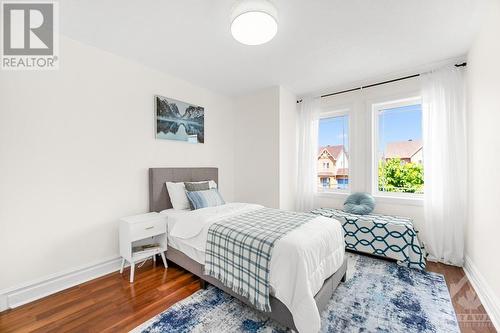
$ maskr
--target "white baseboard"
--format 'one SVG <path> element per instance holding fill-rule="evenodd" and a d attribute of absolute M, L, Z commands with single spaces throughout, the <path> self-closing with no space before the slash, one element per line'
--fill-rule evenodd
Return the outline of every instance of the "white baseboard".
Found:
<path fill-rule="evenodd" d="M 500 301 L 491 288 L 483 276 L 473 262 L 470 257 L 466 256 L 465 260 L 464 271 L 476 292 L 497 331 L 500 331 Z"/>
<path fill-rule="evenodd" d="M 121 258 L 116 257 L 93 264 L 81 267 L 49 276 L 15 287 L 0 291 L 0 312 L 9 309 L 17 307 L 44 297 L 74 286 L 102 276 L 120 270 Z"/>

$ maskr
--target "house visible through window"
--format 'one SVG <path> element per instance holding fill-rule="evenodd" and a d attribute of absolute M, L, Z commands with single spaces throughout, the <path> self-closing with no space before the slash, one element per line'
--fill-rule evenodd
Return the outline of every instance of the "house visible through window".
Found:
<path fill-rule="evenodd" d="M 319 122 L 319 143 L 317 161 L 317 177 L 318 188 L 320 191 L 339 190 L 347 190 L 349 185 L 348 158 L 348 138 L 349 120 L 348 115 L 343 114 L 336 116 L 330 116 L 321 118 Z"/>
<path fill-rule="evenodd" d="M 378 192 L 387 193 L 409 193 L 422 194 L 424 190 L 423 167 L 422 122 L 422 109 L 419 100 L 414 99 L 408 101 L 383 104 L 374 109 L 375 139 L 374 147 L 377 151 L 374 163 L 374 176 Z"/>

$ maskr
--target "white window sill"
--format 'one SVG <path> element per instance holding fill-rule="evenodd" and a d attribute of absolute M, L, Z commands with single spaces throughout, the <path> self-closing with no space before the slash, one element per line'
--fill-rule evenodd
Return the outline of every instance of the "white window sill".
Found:
<path fill-rule="evenodd" d="M 375 197 L 376 203 L 385 204 L 393 204 L 411 206 L 422 206 L 424 205 L 424 201 L 423 196 L 413 196 L 409 195 L 408 197 L 402 196 L 392 196 L 389 194 L 373 194 L 374 199 Z"/>
<path fill-rule="evenodd" d="M 334 191 L 319 191 L 315 193 L 315 196 L 318 197 L 330 198 L 334 197 L 339 198 L 345 198 L 352 193 L 348 192 L 349 191 L 342 191 L 340 190 L 336 191 L 332 190 Z"/>
<path fill-rule="evenodd" d="M 414 196 L 408 195 L 407 197 L 403 196 L 393 196 L 389 194 L 380 194 L 378 193 L 373 195 L 376 201 L 376 204 L 388 204 L 392 205 L 415 206 L 424 206 L 424 201 L 423 196 Z M 351 193 L 346 191 L 325 191 L 321 192 L 316 192 L 315 197 L 321 198 L 325 198 L 345 200 Z"/>

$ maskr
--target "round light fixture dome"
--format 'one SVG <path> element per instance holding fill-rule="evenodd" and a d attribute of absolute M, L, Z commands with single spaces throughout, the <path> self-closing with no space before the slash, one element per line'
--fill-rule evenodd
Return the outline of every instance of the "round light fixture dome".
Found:
<path fill-rule="evenodd" d="M 232 8 L 231 19 L 231 32 L 234 38 L 241 43 L 248 45 L 258 45 L 263 44 L 271 40 L 276 35 L 278 27 L 277 18 L 277 11 L 273 4 L 266 0 L 241 0 Z"/>

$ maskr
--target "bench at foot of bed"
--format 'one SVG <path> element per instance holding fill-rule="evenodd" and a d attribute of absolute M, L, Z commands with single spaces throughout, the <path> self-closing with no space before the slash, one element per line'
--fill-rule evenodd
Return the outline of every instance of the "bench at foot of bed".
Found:
<path fill-rule="evenodd" d="M 423 245 L 418 238 L 418 234 L 413 225 L 412 220 L 408 218 L 374 214 L 366 215 L 361 215 L 351 214 L 337 209 L 329 208 L 319 208 L 313 210 L 311 213 L 340 220 L 345 233 L 345 245 L 347 250 L 349 250 L 391 258 L 396 260 L 402 265 L 412 268 L 425 269 L 426 265 L 426 253 Z"/>

